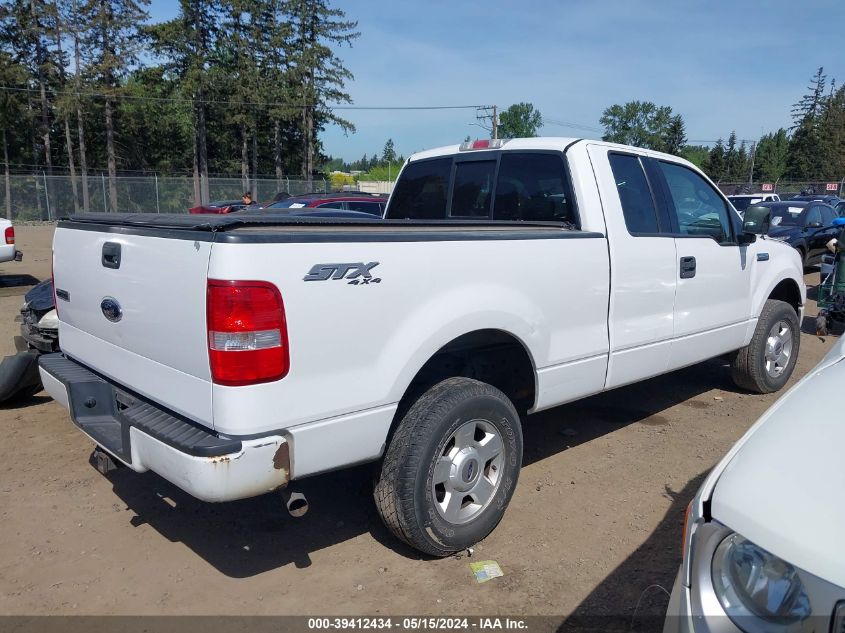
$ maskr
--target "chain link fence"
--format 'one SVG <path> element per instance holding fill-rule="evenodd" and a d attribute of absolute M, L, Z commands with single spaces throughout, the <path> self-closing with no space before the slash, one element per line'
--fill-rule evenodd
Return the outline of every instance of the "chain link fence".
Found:
<path fill-rule="evenodd" d="M 52 220 L 78 212 L 106 212 L 109 208 L 109 178 L 101 174 L 88 176 L 88 205 L 85 209 L 82 178 L 63 175 L 49 176 L 43 173 L 25 175 L 10 175 L 7 189 L 5 181 L 0 190 L 3 201 L 0 213 L 18 221 L 35 221 Z M 126 176 L 116 178 L 117 200 L 117 211 L 123 213 L 187 213 L 189 208 L 195 206 L 195 182 L 191 176 Z M 286 192 L 292 195 L 333 190 L 329 179 L 302 180 L 292 179 L 260 178 L 249 182 L 253 198 L 259 201 L 269 201 L 277 192 Z M 842 195 L 845 191 L 845 178 L 838 182 L 824 181 L 782 181 L 766 184 L 783 198 L 809 191 L 817 195 Z M 241 178 L 208 178 L 209 201 L 239 200 L 245 188 Z M 718 182 L 718 187 L 727 195 L 762 192 L 764 182 Z M 343 187 L 385 194 L 391 192 L 394 182 L 361 182 L 356 185 Z"/>
<path fill-rule="evenodd" d="M 10 215 L 12 220 L 25 221 L 52 220 L 78 212 L 106 212 L 109 208 L 109 178 L 104 175 L 89 175 L 88 180 L 88 205 L 86 210 L 83 200 L 83 184 L 80 175 L 73 179 L 65 175 L 50 176 L 40 173 L 27 175 L 10 175 L 7 189 L 5 181 L 0 186 L 0 195 L 3 199 L 0 214 Z M 142 176 L 116 178 L 117 200 L 117 213 L 187 213 L 189 208 L 195 206 L 194 180 L 191 176 L 175 177 Z M 277 192 L 286 192 L 292 195 L 330 191 L 330 181 L 321 179 L 307 180 L 260 178 L 250 181 L 249 187 L 255 200 L 262 201 L 270 200 Z M 241 178 L 208 178 L 209 201 L 240 200 L 245 188 Z"/>

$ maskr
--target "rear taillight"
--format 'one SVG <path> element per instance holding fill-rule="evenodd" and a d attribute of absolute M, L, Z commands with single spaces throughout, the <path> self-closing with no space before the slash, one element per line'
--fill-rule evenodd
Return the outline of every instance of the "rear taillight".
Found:
<path fill-rule="evenodd" d="M 268 282 L 256 281 L 226 281 L 209 279 L 207 289 L 207 323 L 209 356 L 212 378 L 215 383 L 230 386 L 240 386 L 274 381 L 282 378 L 289 372 L 289 356 L 286 323 L 283 302 L 278 289 Z"/>
<path fill-rule="evenodd" d="M 15 231 L 13 226 L 10 226 L 5 229 L 5 242 L 8 246 L 15 243 Z"/>

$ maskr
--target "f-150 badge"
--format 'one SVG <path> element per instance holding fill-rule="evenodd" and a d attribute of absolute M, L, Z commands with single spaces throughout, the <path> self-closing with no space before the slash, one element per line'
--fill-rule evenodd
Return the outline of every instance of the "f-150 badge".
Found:
<path fill-rule="evenodd" d="M 370 262 L 368 263 L 359 262 L 355 263 L 315 264 L 303 279 L 305 281 L 324 281 L 329 279 L 336 280 L 346 279 L 349 285 L 364 285 L 374 283 L 380 283 L 381 279 L 372 275 L 371 270 L 379 264 L 379 262 Z"/>

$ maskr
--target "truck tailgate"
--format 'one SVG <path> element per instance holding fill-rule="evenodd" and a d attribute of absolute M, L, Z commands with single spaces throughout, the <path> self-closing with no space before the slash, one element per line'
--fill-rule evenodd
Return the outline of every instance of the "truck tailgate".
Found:
<path fill-rule="evenodd" d="M 206 240 L 176 239 L 115 231 L 93 226 L 74 228 L 59 226 L 54 237 L 54 275 L 60 321 L 59 340 L 64 353 L 116 382 L 206 426 L 212 427 L 211 386 L 206 337 L 205 292 L 211 242 Z"/>

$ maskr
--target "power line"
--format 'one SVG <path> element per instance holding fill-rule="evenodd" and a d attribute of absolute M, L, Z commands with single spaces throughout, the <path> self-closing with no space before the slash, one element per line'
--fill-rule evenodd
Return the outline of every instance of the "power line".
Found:
<path fill-rule="evenodd" d="M 603 129 L 592 126 L 576 123 L 554 119 L 543 117 L 543 124 L 550 124 L 573 129 L 576 129 L 594 132 L 604 132 Z"/>
<path fill-rule="evenodd" d="M 259 102 L 206 99 L 191 99 L 185 98 L 141 96 L 121 94 L 112 94 L 92 92 L 58 91 L 51 91 L 55 95 L 74 96 L 78 98 L 109 98 L 120 100 L 163 102 L 192 104 L 197 103 L 236 106 L 278 107 L 298 110 L 303 107 L 315 107 L 321 104 L 298 104 L 275 102 Z M 480 105 L 446 105 L 424 106 L 363 106 L 337 104 L 326 106 L 332 110 L 439 110 L 462 109 L 477 109 L 487 107 Z M 13 92 L 39 93 L 38 89 L 0 86 L 0 91 Z"/>

